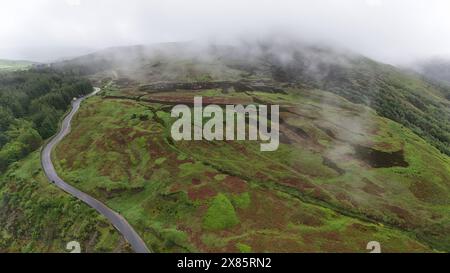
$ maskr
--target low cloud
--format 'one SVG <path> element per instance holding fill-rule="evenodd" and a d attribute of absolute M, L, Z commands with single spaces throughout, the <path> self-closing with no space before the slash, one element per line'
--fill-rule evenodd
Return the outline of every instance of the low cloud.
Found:
<path fill-rule="evenodd" d="M 445 0 L 321 0 L 314 1 L 300 0 L 249 0 L 245 1 L 231 0 L 129 0 L 125 1 L 117 0 L 3 0 L 0 5 L 0 58 L 15 58 L 45 61 L 84 53 L 112 46 L 180 41 L 201 40 L 224 42 L 240 37 L 257 37 L 282 32 L 310 42 L 324 42 L 353 50 L 381 61 L 396 64 L 436 55 L 450 55 L 450 2 Z"/>

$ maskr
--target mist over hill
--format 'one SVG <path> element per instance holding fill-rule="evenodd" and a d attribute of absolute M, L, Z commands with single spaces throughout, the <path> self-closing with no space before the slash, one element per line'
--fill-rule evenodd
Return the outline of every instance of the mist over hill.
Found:
<path fill-rule="evenodd" d="M 450 88 L 433 81 L 426 81 L 419 75 L 412 74 L 390 65 L 380 63 L 348 50 L 321 45 L 313 45 L 284 37 L 272 39 L 242 41 L 236 45 L 222 45 L 203 43 L 169 43 L 144 46 L 120 47 L 108 49 L 70 60 L 52 64 L 53 68 L 84 74 L 94 79 L 108 78 L 125 82 L 129 81 L 139 85 L 158 82 L 234 81 L 265 81 L 280 84 L 322 89 L 342 96 L 352 102 L 368 105 L 374 109 L 381 115 L 401 123 L 426 139 L 443 153 L 450 154 L 450 103 L 448 99 Z"/>
<path fill-rule="evenodd" d="M 433 58 L 423 61 L 417 62 L 413 67 L 416 71 L 422 74 L 426 77 L 433 80 L 446 84 L 450 86 L 450 59 L 442 57 L 441 58 L 435 57 L 437 58 Z"/>

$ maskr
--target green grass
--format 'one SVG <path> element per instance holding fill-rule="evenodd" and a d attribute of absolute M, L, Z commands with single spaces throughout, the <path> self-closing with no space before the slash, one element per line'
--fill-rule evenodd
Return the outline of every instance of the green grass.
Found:
<path fill-rule="evenodd" d="M 240 194 L 236 194 L 232 195 L 232 197 L 231 201 L 234 206 L 238 208 L 244 209 L 249 207 L 251 204 L 251 198 L 249 193 L 247 192 Z"/>
<path fill-rule="evenodd" d="M 33 63 L 34 62 L 22 61 L 4 60 L 0 60 L 0 72 L 8 72 L 12 71 L 25 70 L 31 67 Z"/>
<path fill-rule="evenodd" d="M 239 223 L 239 220 L 236 215 L 235 210 L 232 204 L 228 198 L 224 194 L 219 194 L 212 200 L 211 204 L 206 213 L 203 219 L 203 227 L 208 230 L 218 230 L 231 228 Z"/>
<path fill-rule="evenodd" d="M 252 251 L 252 250 L 251 246 L 245 245 L 247 244 L 237 243 L 236 246 L 238 250 L 242 253 L 251 253 Z"/>

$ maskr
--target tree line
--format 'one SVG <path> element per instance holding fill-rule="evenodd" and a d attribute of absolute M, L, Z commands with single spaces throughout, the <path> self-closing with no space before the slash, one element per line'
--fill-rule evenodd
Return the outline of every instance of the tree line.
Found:
<path fill-rule="evenodd" d="M 51 69 L 31 69 L 26 71 L 8 72 L 0 73 L 0 172 L 3 172 L 10 164 L 23 158 L 27 155 L 41 146 L 43 140 L 48 138 L 55 134 L 57 130 L 59 121 L 70 105 L 72 99 L 92 92 L 93 88 L 91 84 L 88 80 L 81 78 L 75 74 L 59 72 Z"/>

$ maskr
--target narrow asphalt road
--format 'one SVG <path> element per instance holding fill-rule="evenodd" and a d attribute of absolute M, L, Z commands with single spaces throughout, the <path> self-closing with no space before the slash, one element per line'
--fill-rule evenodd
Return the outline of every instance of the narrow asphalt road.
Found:
<path fill-rule="evenodd" d="M 95 88 L 95 91 L 91 94 L 73 101 L 72 104 L 72 110 L 65 118 L 62 123 L 60 132 L 43 148 L 41 155 L 41 162 L 45 173 L 49 180 L 53 182 L 56 186 L 82 201 L 99 212 L 101 214 L 107 218 L 124 237 L 128 242 L 136 253 L 150 253 L 150 251 L 140 237 L 127 221 L 119 214 L 109 208 L 104 204 L 96 199 L 77 189 L 62 180 L 57 174 L 51 160 L 51 153 L 53 149 L 70 131 L 72 118 L 79 109 L 81 102 L 85 99 L 96 94 L 100 91 L 100 88 Z"/>

